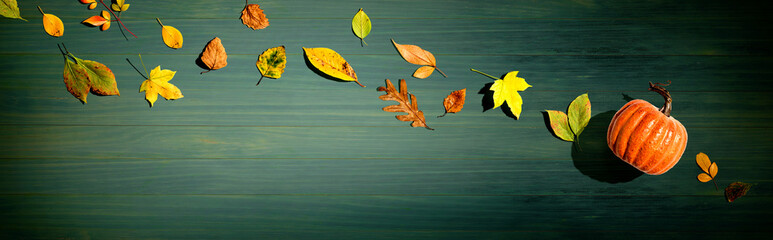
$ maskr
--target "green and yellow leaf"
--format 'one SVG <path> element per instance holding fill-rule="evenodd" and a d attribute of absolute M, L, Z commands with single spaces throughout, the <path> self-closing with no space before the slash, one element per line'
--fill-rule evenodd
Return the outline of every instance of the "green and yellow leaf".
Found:
<path fill-rule="evenodd" d="M 561 111 L 551 110 L 546 110 L 549 116 L 550 124 L 551 128 L 556 136 L 563 140 L 573 142 L 575 136 L 572 132 L 569 125 L 568 121 L 568 117 L 565 113 Z"/>
<path fill-rule="evenodd" d="M 0 0 L 0 15 L 1 15 L 8 18 L 16 19 L 20 19 L 26 21 L 28 21 L 20 16 L 20 11 L 16 0 Z"/>
<path fill-rule="evenodd" d="M 256 63 L 256 65 L 260 72 L 262 76 L 276 79 L 280 78 L 286 66 L 286 52 L 284 46 L 277 46 L 279 47 L 270 48 L 264 51 L 259 57 Z"/>
<path fill-rule="evenodd" d="M 358 12 L 355 15 L 352 20 L 352 29 L 355 35 L 360 38 L 362 43 L 367 44 L 364 39 L 370 32 L 372 27 L 370 19 L 366 13 L 360 8 Z"/>
<path fill-rule="evenodd" d="M 588 124 L 591 117 L 591 104 L 588 97 L 587 93 L 579 96 L 569 104 L 568 113 L 569 125 L 571 129 L 575 136 L 579 136 L 580 134 Z"/>

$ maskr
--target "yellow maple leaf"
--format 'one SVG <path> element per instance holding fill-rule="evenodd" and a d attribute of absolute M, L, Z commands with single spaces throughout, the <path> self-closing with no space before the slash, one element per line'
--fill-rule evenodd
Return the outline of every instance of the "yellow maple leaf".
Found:
<path fill-rule="evenodd" d="M 512 113 L 516 118 L 520 118 L 520 114 L 522 110 L 523 101 L 521 97 L 518 93 L 518 91 L 524 91 L 531 86 L 523 78 L 517 77 L 518 71 L 511 71 L 505 75 L 504 79 L 497 78 L 474 69 L 470 70 L 489 77 L 496 80 L 489 89 L 494 92 L 493 96 L 494 106 L 493 108 L 497 108 L 506 102 Z"/>
<path fill-rule="evenodd" d="M 168 100 L 175 100 L 183 97 L 180 89 L 169 82 L 177 72 L 166 69 L 161 70 L 159 65 L 149 73 L 149 79 L 145 80 L 140 87 L 139 92 L 145 91 L 145 97 L 151 107 L 157 99 L 158 95 L 160 95 Z"/>

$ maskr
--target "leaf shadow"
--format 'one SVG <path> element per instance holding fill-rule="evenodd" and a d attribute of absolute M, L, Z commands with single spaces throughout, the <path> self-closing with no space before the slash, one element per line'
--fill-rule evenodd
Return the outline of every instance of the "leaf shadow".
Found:
<path fill-rule="evenodd" d="M 558 139 L 562 139 L 557 135 L 556 135 L 550 124 L 550 119 L 549 115 L 547 111 L 542 111 L 543 119 L 545 126 L 549 131 L 552 135 Z"/>
<path fill-rule="evenodd" d="M 630 96 L 624 93 L 621 93 L 622 95 L 623 100 L 627 102 L 632 101 L 630 100 L 634 100 L 635 99 Z"/>
<path fill-rule="evenodd" d="M 606 134 L 608 126 L 616 111 L 611 110 L 596 115 L 591 118 L 587 126 L 572 145 L 571 154 L 574 166 L 583 174 L 597 181 L 615 184 L 620 183 L 629 182 L 641 176 L 644 173 L 619 159 L 609 148 L 606 141 Z M 549 118 L 546 118 L 546 123 L 549 127 Z"/>
<path fill-rule="evenodd" d="M 326 79 L 338 82 L 348 82 L 350 81 L 346 81 L 335 78 L 321 71 L 314 67 L 312 63 L 309 61 L 308 57 L 305 52 L 304 50 L 303 52 L 304 62 L 308 68 L 318 75 Z"/>
<path fill-rule="evenodd" d="M 495 82 L 491 82 L 484 85 L 484 87 L 479 90 L 478 94 L 483 94 L 481 104 L 483 108 L 483 112 L 486 112 L 494 107 L 494 103 L 493 96 L 494 92 L 489 89 Z M 512 112 L 506 102 L 499 107 L 505 115 L 516 120 L 518 120 L 516 116 Z"/>

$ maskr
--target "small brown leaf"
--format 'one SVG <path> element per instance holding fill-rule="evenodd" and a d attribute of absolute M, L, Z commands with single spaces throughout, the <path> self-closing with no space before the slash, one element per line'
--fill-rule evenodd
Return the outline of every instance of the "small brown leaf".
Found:
<path fill-rule="evenodd" d="M 418 109 L 416 97 L 412 94 L 408 94 L 407 86 L 404 79 L 401 79 L 399 83 L 400 91 L 397 91 L 389 79 L 386 79 L 386 87 L 380 86 L 376 91 L 386 91 L 384 95 L 379 96 L 380 99 L 386 101 L 396 101 L 400 104 L 384 107 L 383 110 L 387 112 L 404 112 L 409 115 L 397 115 L 396 118 L 401 121 L 414 121 L 411 125 L 413 127 L 424 127 L 430 130 L 435 130 L 427 126 L 423 112 Z"/>
<path fill-rule="evenodd" d="M 455 91 L 450 94 L 444 99 L 443 104 L 445 109 L 445 113 L 442 115 L 438 116 L 438 118 L 444 116 L 448 113 L 456 113 L 463 109 L 466 93 L 466 89 L 467 88 Z"/>
<path fill-rule="evenodd" d="M 225 67 L 227 64 L 227 54 L 219 38 L 215 36 L 206 46 L 199 58 L 201 62 L 202 62 L 208 67 L 208 71 L 205 71 L 201 73 L 209 72 L 211 70 L 216 70 Z"/>
<path fill-rule="evenodd" d="M 734 182 L 730 184 L 725 189 L 725 195 L 728 202 L 732 202 L 738 198 L 744 196 L 748 191 L 752 185 L 752 184 L 740 182 Z"/>
<path fill-rule="evenodd" d="M 263 29 L 269 26 L 269 22 L 265 15 L 263 11 L 258 4 L 247 4 L 242 12 L 241 19 L 243 24 L 255 30 Z"/>

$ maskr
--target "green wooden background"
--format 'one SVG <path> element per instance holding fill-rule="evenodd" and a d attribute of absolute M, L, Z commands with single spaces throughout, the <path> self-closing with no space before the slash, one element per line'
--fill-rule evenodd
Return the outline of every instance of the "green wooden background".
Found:
<path fill-rule="evenodd" d="M 270 27 L 255 31 L 240 23 L 243 1 L 126 1 L 132 5 L 121 17 L 137 38 L 124 39 L 115 23 L 106 33 L 78 22 L 98 13 L 75 0 L 21 1 L 19 5 L 25 21 L 0 18 L 0 237 L 14 239 L 351 239 L 436 239 L 583 238 L 606 239 L 664 237 L 714 239 L 761 238 L 771 234 L 773 153 L 773 95 L 769 84 L 773 76 L 772 9 L 763 2 L 695 1 L 508 0 L 460 1 L 447 0 L 345 1 L 284 0 L 258 1 L 270 20 Z M 663 99 L 647 90 L 647 81 L 660 82 L 673 81 L 674 116 L 686 126 L 690 140 L 681 162 L 663 176 L 643 176 L 615 159 L 605 148 L 605 131 L 612 114 L 630 98 L 641 98 L 660 106 Z M 67 92 L 62 80 L 63 62 L 55 43 L 64 43 L 76 56 L 104 63 L 114 71 L 122 96 L 90 96 L 85 106 Z M 525 102 L 520 120 L 511 119 L 499 109 L 485 110 L 484 94 L 478 94 L 491 80 L 468 70 L 472 67 L 497 76 L 517 69 L 532 87 L 521 93 Z M 551 135 L 544 123 L 543 109 L 564 110 L 573 98 L 588 91 L 595 116 L 580 138 L 582 150 Z M 376 88 L 388 80 L 404 78 L 435 131 L 412 127 L 380 109 L 392 103 L 379 100 Z M 321 78 L 305 65 L 301 47 L 328 47 L 344 55 L 367 88 Z M 150 109 L 138 89 L 143 79 L 126 61 L 127 57 L 137 64 L 140 52 L 148 69 L 156 66 L 177 71 L 174 82 L 186 97 L 173 101 L 160 100 Z M 721 188 L 734 181 L 757 183 L 748 194 L 730 205 L 711 183 L 699 183 L 694 155 L 704 151 L 720 166 L 717 181 Z M 437 73 L 424 80 L 410 77 L 417 66 L 404 62 L 388 39 L 405 44 L 416 44 L 433 53 L 448 79 Z M 280 45 L 288 47 L 288 65 L 280 80 L 266 79 L 255 88 L 259 74 L 254 62 L 263 50 Z M 227 67 L 202 75 L 194 59 L 214 36 L 220 37 L 229 55 Z M 351 30 L 351 18 L 360 7 L 372 18 L 373 30 L 363 48 Z M 442 118 L 442 100 L 451 91 L 468 88 L 465 110 Z M 180 30 L 186 39 L 181 49 L 168 49 L 162 42 L 157 17 Z M 64 20 L 64 36 L 55 39 L 45 34 L 36 5 Z"/>

